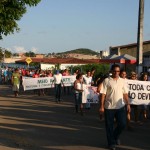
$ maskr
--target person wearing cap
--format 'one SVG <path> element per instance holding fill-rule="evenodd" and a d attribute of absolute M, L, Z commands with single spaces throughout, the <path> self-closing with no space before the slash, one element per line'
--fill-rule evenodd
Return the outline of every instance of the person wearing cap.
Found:
<path fill-rule="evenodd" d="M 124 80 L 119 76 L 120 72 L 120 66 L 116 64 L 114 65 L 113 65 L 111 69 L 112 71 L 112 76 L 105 79 L 103 82 L 102 88 L 100 94 L 101 92 L 101 102 L 100 107 L 99 109 L 100 113 L 104 113 L 105 119 L 106 134 L 107 136 L 108 146 L 110 150 L 115 150 L 116 146 L 116 145 L 120 145 L 120 141 L 119 138 L 123 130 L 126 126 L 126 112 L 125 105 L 127 105 L 127 111 L 130 111 L 130 107 L 128 97 L 128 90 Z M 114 118 L 116 121 L 116 126 L 114 129 Z"/>

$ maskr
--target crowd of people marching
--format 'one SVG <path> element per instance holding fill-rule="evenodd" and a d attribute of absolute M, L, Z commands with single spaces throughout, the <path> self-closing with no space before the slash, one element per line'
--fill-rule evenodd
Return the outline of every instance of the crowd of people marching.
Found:
<path fill-rule="evenodd" d="M 47 77 L 54 77 L 55 91 L 55 96 L 56 102 L 60 102 L 61 101 L 62 87 L 63 83 L 62 80 L 62 76 L 67 76 L 74 75 L 76 76 L 76 80 L 74 83 L 74 87 L 63 87 L 63 93 L 71 94 L 69 93 L 73 91 L 71 90 L 74 89 L 75 97 L 75 111 L 78 112 L 80 107 L 80 111 L 83 116 L 83 108 L 84 106 L 86 109 L 90 109 L 90 103 L 87 103 L 83 106 L 82 101 L 82 90 L 83 92 L 82 85 L 83 83 L 90 86 L 97 86 L 97 93 L 101 94 L 100 93 L 104 79 L 112 75 L 111 71 L 110 70 L 109 74 L 105 75 L 95 78 L 95 73 L 96 69 L 92 68 L 91 70 L 87 70 L 86 74 L 81 73 L 80 69 L 76 69 L 76 71 L 72 74 L 70 73 L 68 69 L 60 70 L 55 70 L 55 72 L 52 72 L 52 70 L 45 70 L 37 69 L 39 70 L 32 69 L 10 68 L 3 68 L 5 69 L 0 69 L 0 83 L 3 84 L 13 84 L 13 88 L 14 94 L 17 98 L 20 86 L 22 83 L 22 77 L 30 77 L 34 78 Z M 149 106 L 145 105 L 140 106 L 134 105 L 133 105 L 134 119 L 134 120 L 138 122 L 139 116 L 145 120 L 149 117 Z M 149 77 L 148 73 L 143 73 L 139 76 L 134 72 L 132 71 L 129 75 L 125 70 L 121 70 L 120 75 L 120 77 L 124 79 L 125 80 L 129 79 L 132 80 L 149 81 Z M 38 90 L 34 90 L 34 93 L 36 93 L 40 96 L 41 95 L 45 95 L 45 93 L 47 89 L 40 89 Z M 130 123 L 131 117 L 130 112 L 127 116 L 128 124 Z M 129 130 L 131 129 L 132 130 L 131 126 L 129 124 Z M 101 114 L 100 117 L 102 117 Z"/>
<path fill-rule="evenodd" d="M 57 103 L 61 102 L 61 95 L 65 93 L 69 94 L 73 94 L 74 92 L 75 100 L 75 112 L 78 113 L 79 111 L 82 116 L 84 113 L 84 109 L 90 109 L 91 107 L 89 102 L 83 104 L 82 101 L 83 84 L 90 86 L 96 86 L 97 88 L 97 93 L 99 96 L 100 107 L 99 111 L 100 119 L 105 119 L 106 121 L 106 131 L 109 130 L 108 123 L 110 123 L 110 118 L 108 119 L 108 115 L 110 117 L 114 113 L 115 117 L 115 113 L 107 111 L 110 108 L 107 109 L 103 107 L 105 100 L 105 104 L 108 101 L 107 107 L 111 106 L 111 110 L 118 110 L 115 108 L 119 106 L 113 106 L 113 102 L 108 100 L 112 98 L 111 96 L 109 97 L 108 95 L 115 95 L 115 89 L 119 91 L 121 87 L 123 82 L 121 81 L 132 80 L 138 80 L 146 82 L 148 82 L 150 77 L 148 73 L 141 73 L 139 77 L 134 71 L 133 71 L 128 74 L 125 70 L 120 70 L 120 67 L 116 65 L 116 66 L 112 67 L 111 71 L 106 75 L 103 75 L 96 78 L 95 76 L 96 68 L 92 68 L 91 70 L 86 70 L 88 71 L 84 74 L 78 69 L 72 74 L 70 73 L 68 69 L 60 70 L 55 70 L 55 73 L 50 70 L 42 70 L 26 69 L 10 68 L 0 69 L 0 83 L 3 84 L 10 84 L 12 85 L 12 89 L 14 92 L 15 97 L 17 97 L 19 92 L 20 85 L 22 85 L 22 78 L 25 77 L 35 78 L 46 77 L 53 77 L 54 81 L 55 95 L 55 99 Z M 132 105 L 128 108 L 129 103 L 128 99 L 128 95 L 127 94 L 124 98 L 126 105 L 126 113 L 127 127 L 129 131 L 133 130 L 133 127 L 131 125 L 131 120 L 134 120 L 136 122 L 141 121 L 145 121 L 149 119 L 150 119 L 150 105 Z M 68 86 L 64 87 L 62 77 L 65 76 L 70 76 L 72 75 L 76 76 L 76 81 L 75 79 L 74 84 L 72 87 Z M 33 91 L 35 92 L 33 93 L 37 93 L 39 96 L 44 95 L 47 89 L 38 89 Z M 107 136 L 108 140 L 108 145 L 110 144 L 112 150 L 113 146 L 111 144 L 112 136 L 111 138 L 109 131 Z M 104 108 L 105 110 L 105 117 L 102 112 L 104 111 Z M 118 86 L 116 87 L 115 88 L 115 83 Z M 127 92 L 123 86 L 125 92 L 128 93 Z M 114 119 L 118 119 L 116 116 Z M 110 85 L 108 86 L 107 81 Z M 119 93 L 117 95 L 118 96 L 121 94 Z M 64 91 L 62 92 L 62 88 Z M 120 107 L 119 110 L 121 110 Z"/>

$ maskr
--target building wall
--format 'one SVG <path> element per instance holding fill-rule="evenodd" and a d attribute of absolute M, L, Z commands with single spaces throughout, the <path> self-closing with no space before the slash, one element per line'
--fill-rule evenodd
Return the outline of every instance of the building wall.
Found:
<path fill-rule="evenodd" d="M 42 54 L 36 54 L 36 58 L 44 58 L 44 55 Z"/>
<path fill-rule="evenodd" d="M 115 55 L 113 54 L 120 55 L 127 54 L 132 56 L 136 58 L 137 58 L 137 45 L 135 44 L 129 44 L 129 45 L 114 47 L 110 47 L 110 55 Z M 150 53 L 147 52 L 150 52 L 150 41 L 145 41 L 147 42 L 143 43 L 143 53 L 147 53 L 143 55 L 143 71 L 146 72 L 149 70 L 150 66 Z M 131 64 L 127 64 L 126 67 L 128 71 L 135 71 L 136 69 L 136 64 L 130 65 Z"/>
<path fill-rule="evenodd" d="M 133 57 L 137 57 L 137 45 L 129 46 L 128 45 L 123 47 L 120 46 L 119 48 L 119 46 L 117 47 L 112 48 L 114 47 L 110 47 L 110 55 L 117 54 L 115 55 L 120 55 L 127 54 L 133 56 Z M 144 44 L 143 47 L 143 53 L 150 51 L 150 42 L 148 42 Z"/>
<path fill-rule="evenodd" d="M 135 47 L 131 47 L 127 48 L 124 48 L 120 49 L 120 55 L 126 54 L 130 55 L 134 57 L 136 57 L 137 48 Z"/>
<path fill-rule="evenodd" d="M 4 59 L 4 63 L 15 63 L 15 61 L 21 60 L 21 57 L 15 57 L 11 58 L 6 58 Z"/>
<path fill-rule="evenodd" d="M 41 62 L 40 66 L 41 64 L 41 69 L 44 70 L 51 70 L 56 67 L 55 64 L 42 64 Z M 68 68 L 69 67 L 74 66 L 83 65 L 85 64 L 60 64 L 59 68 L 61 69 L 59 70 L 63 70 Z"/>
<path fill-rule="evenodd" d="M 149 72 L 150 74 L 150 51 L 146 53 L 144 53 L 143 58 L 143 71 L 145 72 Z"/>
<path fill-rule="evenodd" d="M 113 54 L 119 55 L 119 48 L 117 47 L 118 48 L 114 48 L 110 47 L 110 53 L 109 51 L 110 55 L 115 55 Z"/>
<path fill-rule="evenodd" d="M 73 66 L 71 67 L 75 66 L 83 65 L 85 64 L 61 64 L 60 67 L 61 70 L 68 69 L 66 68 Z"/>
<path fill-rule="evenodd" d="M 40 66 L 42 70 L 51 70 L 56 67 L 55 66 L 54 64 L 53 64 L 39 64 L 42 66 Z"/>

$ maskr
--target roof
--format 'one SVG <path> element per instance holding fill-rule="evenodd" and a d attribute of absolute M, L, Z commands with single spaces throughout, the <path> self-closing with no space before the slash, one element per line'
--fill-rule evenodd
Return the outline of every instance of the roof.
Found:
<path fill-rule="evenodd" d="M 58 64 L 86 64 L 95 63 L 99 63 L 99 59 L 83 59 L 69 58 L 39 58 L 31 57 L 33 63 L 34 62 L 39 63 L 43 63 Z M 26 58 L 23 58 L 25 59 L 14 61 L 17 63 L 26 63 Z"/>
<path fill-rule="evenodd" d="M 100 63 L 123 63 L 124 65 L 125 61 L 124 59 L 123 59 L 100 59 Z"/>
<path fill-rule="evenodd" d="M 132 64 L 136 63 L 136 58 L 132 56 L 127 54 L 124 54 L 119 56 L 117 55 L 112 55 L 104 59 L 101 59 L 100 62 L 103 63 L 127 63 Z"/>
<path fill-rule="evenodd" d="M 133 47 L 137 46 L 137 43 L 132 43 L 130 44 L 118 46 L 110 47 L 112 49 L 120 48 Z M 144 41 L 143 44 L 150 44 L 150 40 L 148 41 Z"/>
<path fill-rule="evenodd" d="M 132 56 L 127 54 L 122 54 L 124 55 L 121 55 L 117 57 L 116 58 L 116 59 L 120 59 L 131 60 L 136 60 L 136 58 Z"/>

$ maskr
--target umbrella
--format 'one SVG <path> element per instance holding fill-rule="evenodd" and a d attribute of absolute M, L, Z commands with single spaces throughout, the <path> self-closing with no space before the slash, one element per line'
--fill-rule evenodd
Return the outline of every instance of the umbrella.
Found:
<path fill-rule="evenodd" d="M 115 63 L 130 64 L 135 64 L 136 62 L 136 58 L 130 55 L 126 54 L 121 55 L 119 56 L 115 54 L 113 55 L 111 55 L 106 58 L 102 59 L 100 59 L 100 62 L 103 63 Z"/>
<path fill-rule="evenodd" d="M 113 64 L 117 63 L 124 64 L 124 68 L 126 71 L 126 65 L 129 64 L 135 64 L 136 62 L 136 58 L 130 55 L 126 54 L 120 55 L 120 56 L 113 54 L 115 55 L 110 55 L 110 56 L 104 59 L 99 59 L 101 60 L 98 62 L 102 63 L 113 63 Z"/>
<path fill-rule="evenodd" d="M 125 60 L 125 64 L 135 64 L 136 62 L 136 58 L 132 56 L 127 54 L 122 54 L 124 55 L 121 55 L 117 57 L 114 58 L 117 59 L 124 59 Z"/>
<path fill-rule="evenodd" d="M 115 54 L 114 55 L 110 55 L 107 57 L 103 59 L 99 59 L 101 60 L 98 62 L 103 63 L 125 63 L 125 59 L 121 58 L 119 59 L 115 59 L 120 56 Z"/>

